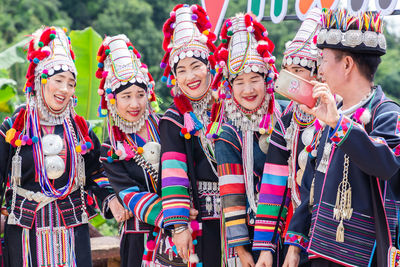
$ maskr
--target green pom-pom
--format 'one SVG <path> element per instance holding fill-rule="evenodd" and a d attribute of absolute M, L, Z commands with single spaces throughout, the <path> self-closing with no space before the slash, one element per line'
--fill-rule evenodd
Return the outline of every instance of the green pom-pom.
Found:
<path fill-rule="evenodd" d="M 133 46 L 129 46 L 128 48 L 129 50 L 133 50 Z"/>
<path fill-rule="evenodd" d="M 54 34 L 50 34 L 50 36 L 49 36 L 51 40 L 55 39 L 56 35 Z"/>
<path fill-rule="evenodd" d="M 110 49 L 107 49 L 105 52 L 106 55 L 108 56 L 110 53 L 111 52 Z"/>
<path fill-rule="evenodd" d="M 44 79 L 45 79 L 49 76 L 48 75 L 44 73 L 40 76 Z"/>
<path fill-rule="evenodd" d="M 44 43 L 40 41 L 38 44 L 39 47 L 43 47 L 44 45 Z"/>
<path fill-rule="evenodd" d="M 101 109 L 101 114 L 103 115 L 107 115 L 108 111 L 107 113 L 107 109 Z"/>
<path fill-rule="evenodd" d="M 209 55 L 214 55 L 214 53 L 213 52 L 209 52 Z"/>
<path fill-rule="evenodd" d="M 227 43 L 227 39 L 222 39 L 221 42 L 223 43 Z"/>
<path fill-rule="evenodd" d="M 118 159 L 120 157 L 118 155 L 114 153 L 112 156 L 112 159 Z"/>
<path fill-rule="evenodd" d="M 227 34 L 228 36 L 232 36 L 233 34 L 233 32 L 232 31 L 228 31 Z"/>

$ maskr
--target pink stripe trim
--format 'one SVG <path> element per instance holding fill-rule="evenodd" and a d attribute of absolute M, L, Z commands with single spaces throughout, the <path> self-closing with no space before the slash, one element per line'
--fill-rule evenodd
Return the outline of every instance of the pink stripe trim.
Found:
<path fill-rule="evenodd" d="M 186 162 L 186 154 L 170 151 L 172 152 L 167 152 L 163 153 L 161 161 L 168 160 L 176 160 L 184 162 Z"/>
<path fill-rule="evenodd" d="M 279 176 L 288 176 L 289 174 L 289 169 L 287 165 L 282 165 L 267 163 L 265 163 L 264 168 L 264 173 L 266 173 Z"/>
<path fill-rule="evenodd" d="M 272 195 L 283 196 L 286 187 L 284 186 L 272 185 L 268 184 L 267 186 L 262 186 L 261 189 L 260 194 L 268 194 Z"/>
<path fill-rule="evenodd" d="M 162 177 L 164 178 L 168 177 L 172 177 L 187 178 L 187 172 L 186 174 L 185 170 L 178 168 L 170 168 L 162 170 Z"/>

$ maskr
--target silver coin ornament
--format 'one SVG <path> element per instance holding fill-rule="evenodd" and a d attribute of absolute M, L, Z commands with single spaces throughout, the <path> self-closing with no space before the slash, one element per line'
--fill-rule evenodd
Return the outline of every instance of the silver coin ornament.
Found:
<path fill-rule="evenodd" d="M 44 160 L 47 176 L 50 179 L 56 179 L 62 176 L 65 171 L 65 165 L 64 161 L 58 154 L 62 152 L 63 146 L 63 142 L 62 138 L 58 135 L 54 134 L 47 134 L 42 139 L 42 143 L 43 153 L 45 156 Z"/>
<path fill-rule="evenodd" d="M 265 134 L 263 134 L 259 139 L 259 146 L 262 152 L 266 154 L 267 154 L 269 146 L 269 135 Z"/>
<path fill-rule="evenodd" d="M 51 155 L 53 156 L 46 156 L 45 159 L 45 164 L 47 175 L 49 179 L 56 179 L 62 176 L 65 171 L 65 164 L 63 160 L 60 156 L 56 155 Z"/>
<path fill-rule="evenodd" d="M 298 164 L 301 169 L 305 169 L 308 157 L 308 152 L 306 150 L 302 150 L 299 155 L 298 158 Z"/>
<path fill-rule="evenodd" d="M 314 135 L 315 127 L 309 127 L 304 130 L 301 136 L 301 139 L 304 145 L 306 146 L 310 145 L 313 139 Z"/>
<path fill-rule="evenodd" d="M 60 136 L 55 134 L 47 134 L 49 135 L 45 135 L 42 139 L 42 143 L 43 151 L 44 155 L 48 156 L 49 155 L 56 155 L 60 153 L 62 151 L 63 147 L 63 142 Z"/>

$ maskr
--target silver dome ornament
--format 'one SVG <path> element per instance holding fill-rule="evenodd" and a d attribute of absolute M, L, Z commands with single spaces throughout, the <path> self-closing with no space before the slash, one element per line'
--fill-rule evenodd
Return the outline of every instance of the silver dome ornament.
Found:
<path fill-rule="evenodd" d="M 65 164 L 63 160 L 60 156 L 54 155 L 50 156 L 46 156 L 45 159 L 45 166 L 47 175 L 49 179 L 55 179 L 60 178 L 65 171 Z"/>
<path fill-rule="evenodd" d="M 263 153 L 267 154 L 270 140 L 270 135 L 267 134 L 263 134 L 259 139 L 259 146 L 261 150 Z"/>
<path fill-rule="evenodd" d="M 43 137 L 42 142 L 43 151 L 44 155 L 56 155 L 60 153 L 62 151 L 63 147 L 63 142 L 60 136 L 55 134 L 48 134 Z"/>

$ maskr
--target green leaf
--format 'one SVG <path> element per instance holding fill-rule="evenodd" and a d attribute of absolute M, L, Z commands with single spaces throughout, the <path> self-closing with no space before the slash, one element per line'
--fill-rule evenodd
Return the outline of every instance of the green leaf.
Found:
<path fill-rule="evenodd" d="M 12 106 L 9 102 L 16 94 L 17 93 L 15 88 L 16 84 L 16 83 L 13 79 L 0 78 L 0 112 L 10 113 L 14 110 L 12 110 Z"/>
<path fill-rule="evenodd" d="M 78 114 L 89 120 L 94 119 L 98 119 L 97 114 L 97 109 L 100 99 L 97 93 L 100 80 L 95 77 L 95 73 L 97 70 L 97 61 L 96 57 L 98 48 L 101 45 L 102 39 L 98 33 L 90 27 L 80 31 L 71 31 L 70 36 L 72 45 L 76 58 L 76 65 L 78 73 L 77 80 L 76 95 L 78 98 L 78 104 L 75 109 Z"/>
<path fill-rule="evenodd" d="M 24 46 L 28 43 L 28 39 L 25 39 L 13 45 L 0 53 L 0 69 L 8 69 L 12 66 L 17 63 L 22 63 L 26 62 L 26 60 L 23 51 Z"/>

